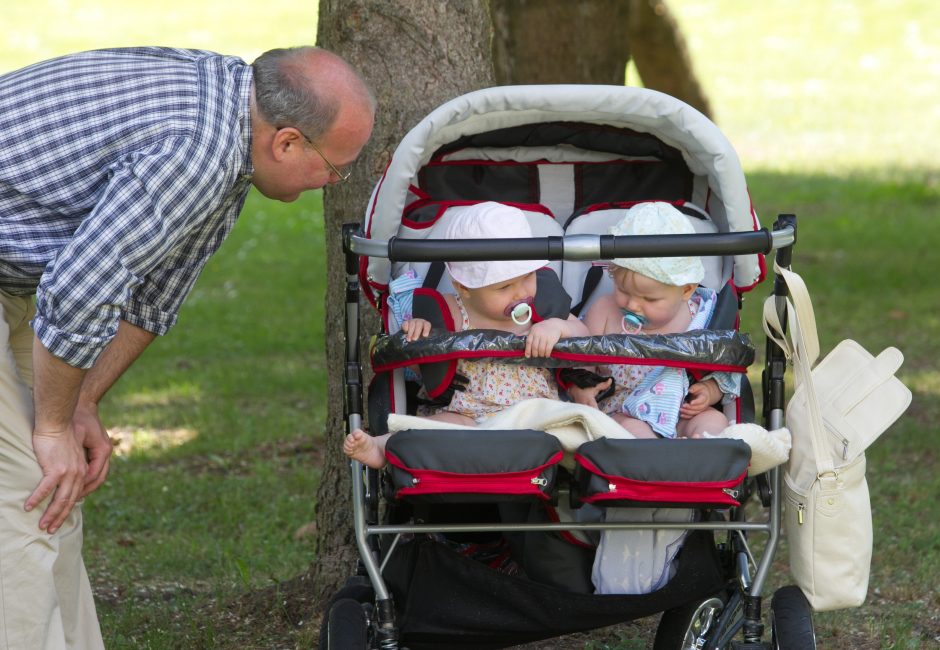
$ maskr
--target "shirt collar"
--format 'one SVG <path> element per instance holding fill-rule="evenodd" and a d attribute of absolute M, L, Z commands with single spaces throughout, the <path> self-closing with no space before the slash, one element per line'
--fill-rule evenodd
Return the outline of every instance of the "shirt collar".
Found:
<path fill-rule="evenodd" d="M 248 65 L 239 80 L 239 95 L 240 111 L 239 115 L 240 131 L 240 141 L 243 155 L 238 177 L 243 180 L 250 180 L 254 172 L 251 156 L 252 132 L 250 104 L 253 90 L 253 80 L 252 67 Z"/>

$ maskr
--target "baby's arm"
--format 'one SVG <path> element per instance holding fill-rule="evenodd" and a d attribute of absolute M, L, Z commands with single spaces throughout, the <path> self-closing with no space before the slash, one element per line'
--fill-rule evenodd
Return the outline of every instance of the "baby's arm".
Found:
<path fill-rule="evenodd" d="M 704 411 L 722 399 L 722 393 L 717 382 L 710 378 L 703 381 L 695 383 L 690 386 L 688 396 L 688 401 L 683 402 L 680 408 L 680 418 L 684 419 L 688 419 Z"/>
<path fill-rule="evenodd" d="M 573 315 L 569 315 L 567 319 L 551 318 L 532 325 L 526 337 L 525 357 L 548 357 L 556 343 L 562 338 L 577 336 L 588 336 L 588 331 L 584 324 Z"/>

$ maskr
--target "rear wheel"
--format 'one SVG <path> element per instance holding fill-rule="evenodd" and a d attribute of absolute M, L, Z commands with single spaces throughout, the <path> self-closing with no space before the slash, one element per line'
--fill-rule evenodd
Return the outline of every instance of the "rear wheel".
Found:
<path fill-rule="evenodd" d="M 653 646 L 653 650 L 695 650 L 704 646 L 698 642 L 713 629 L 717 618 L 724 609 L 725 601 L 721 598 L 716 596 L 701 601 L 697 601 L 683 607 L 665 611 L 660 620 Z"/>
<path fill-rule="evenodd" d="M 772 647 L 776 650 L 816 650 L 816 642 L 812 618 L 812 608 L 799 588 L 791 585 L 780 588 L 774 594 L 771 604 L 771 615 Z"/>

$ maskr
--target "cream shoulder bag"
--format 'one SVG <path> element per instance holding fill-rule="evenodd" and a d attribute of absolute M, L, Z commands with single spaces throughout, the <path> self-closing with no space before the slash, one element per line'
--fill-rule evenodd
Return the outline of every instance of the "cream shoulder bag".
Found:
<path fill-rule="evenodd" d="M 785 529 L 788 541 L 791 572 L 815 611 L 857 607 L 863 603 L 867 593 L 872 547 L 872 523 L 868 489 L 865 474 L 865 449 L 901 416 L 911 402 L 911 391 L 894 376 L 904 358 L 893 346 L 875 357 L 853 340 L 843 340 L 813 369 L 820 352 L 814 313 L 806 286 L 799 274 L 775 265 L 775 271 L 785 279 L 791 296 L 787 301 L 787 328 L 781 325 L 773 295 L 764 302 L 764 331 L 776 342 L 793 363 L 796 389 L 786 408 L 786 424 L 792 435 L 793 445 L 784 476 Z"/>

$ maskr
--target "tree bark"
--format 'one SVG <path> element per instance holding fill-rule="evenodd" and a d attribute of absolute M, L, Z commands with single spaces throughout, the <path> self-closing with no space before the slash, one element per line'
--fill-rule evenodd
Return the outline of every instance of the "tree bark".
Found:
<path fill-rule="evenodd" d="M 375 92 L 379 104 L 374 134 L 354 167 L 352 177 L 345 184 L 328 187 L 324 193 L 327 267 L 326 326 L 326 366 L 328 370 L 327 419 L 324 462 L 317 498 L 317 557 L 309 572 L 316 599 L 323 604 L 354 570 L 356 553 L 352 529 L 351 485 L 347 461 L 341 450 L 342 435 L 346 435 L 343 410 L 343 371 L 345 350 L 344 297 L 345 288 L 344 259 L 341 244 L 341 225 L 346 222 L 361 222 L 370 195 L 403 135 L 435 107 L 461 94 L 494 84 L 490 54 L 490 20 L 486 0 L 463 0 L 456 2 L 417 0 L 320 0 L 317 44 L 340 55 L 360 70 Z M 374 310 L 364 301 L 359 308 L 363 316 L 360 342 L 366 342 L 379 329 Z M 363 344 L 363 366 L 369 365 Z"/>
<path fill-rule="evenodd" d="M 710 118 L 711 108 L 708 100 L 696 77 L 686 43 L 677 22 L 663 0 L 630 0 L 630 5 L 627 37 L 633 48 L 634 62 L 645 86 L 671 95 L 691 105 Z"/>
<path fill-rule="evenodd" d="M 645 87 L 675 96 L 710 116 L 710 104 L 695 75 L 685 41 L 674 18 L 663 0 L 490 0 L 494 26 L 493 56 L 497 82 L 503 84 L 579 83 L 624 85 L 625 67 L 632 57 Z"/>
<path fill-rule="evenodd" d="M 626 27 L 629 21 L 629 2 L 621 0 L 491 0 L 494 33 L 493 58 L 498 84 L 590 83 L 624 85 L 626 65 L 630 57 L 630 45 Z"/>

